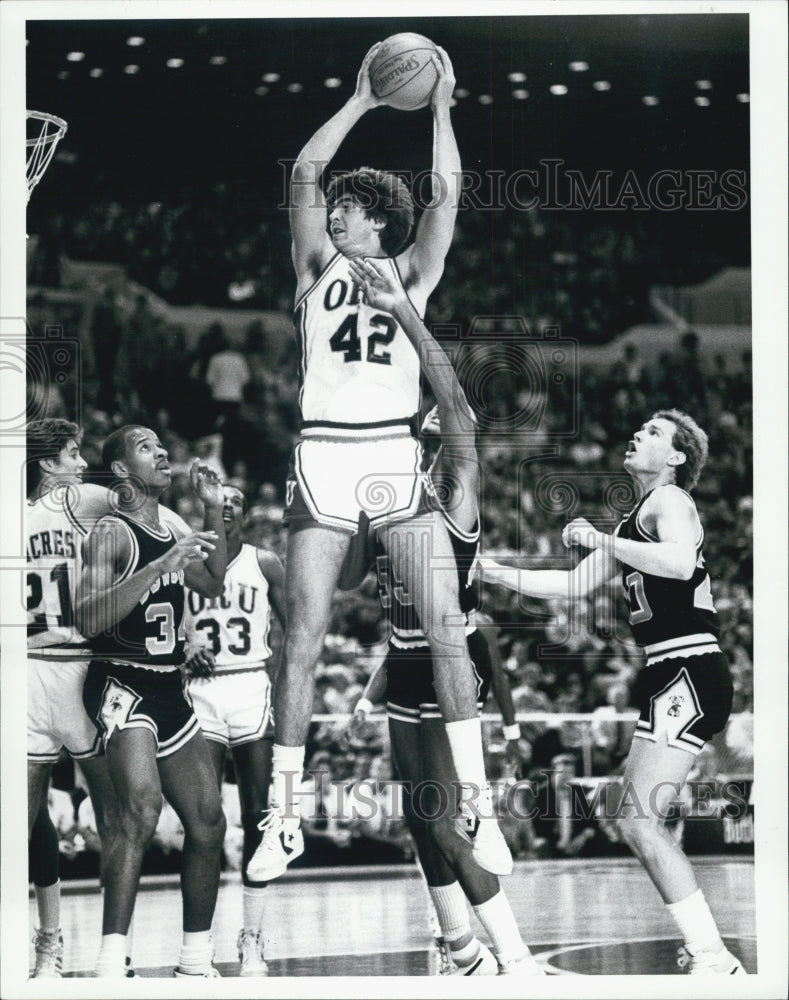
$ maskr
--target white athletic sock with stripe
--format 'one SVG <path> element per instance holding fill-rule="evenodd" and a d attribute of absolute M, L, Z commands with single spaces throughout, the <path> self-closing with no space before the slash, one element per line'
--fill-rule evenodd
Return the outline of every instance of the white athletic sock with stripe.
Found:
<path fill-rule="evenodd" d="M 255 887 L 243 886 L 243 926 L 245 930 L 255 932 L 261 931 L 263 926 L 265 895 L 265 889 L 261 887 Z"/>
<path fill-rule="evenodd" d="M 272 800 L 271 805 L 284 809 L 286 816 L 297 819 L 300 815 L 299 794 L 301 787 L 305 756 L 305 746 L 293 747 L 280 745 L 274 742 L 272 757 Z"/>
<path fill-rule="evenodd" d="M 502 890 L 485 903 L 473 907 L 474 911 L 489 937 L 500 963 L 503 964 L 523 958 L 529 951 L 523 941 L 509 902 Z"/>
<path fill-rule="evenodd" d="M 179 971 L 189 974 L 202 975 L 210 971 L 213 959 L 213 945 L 210 930 L 199 932 L 183 932 L 183 937 L 178 966 Z"/>
<path fill-rule="evenodd" d="M 700 888 L 685 899 L 672 904 L 666 904 L 667 909 L 677 925 L 689 950 L 693 953 L 702 950 L 716 953 L 724 947 L 715 920 Z"/>
<path fill-rule="evenodd" d="M 428 886 L 428 890 L 435 909 L 442 937 L 450 943 L 461 938 L 470 932 L 470 923 L 465 894 L 457 881 L 445 886 Z"/>
<path fill-rule="evenodd" d="M 39 930 L 46 932 L 54 932 L 60 928 L 60 892 L 61 884 L 59 878 L 51 885 L 42 887 L 34 884 L 34 890 L 37 906 L 37 910 L 39 921 Z"/>
<path fill-rule="evenodd" d="M 489 817 L 493 815 L 490 787 L 486 776 L 482 744 L 481 720 L 478 715 L 474 718 L 444 723 L 450 745 L 454 766 L 459 781 L 465 786 L 464 799 L 482 817 Z"/>

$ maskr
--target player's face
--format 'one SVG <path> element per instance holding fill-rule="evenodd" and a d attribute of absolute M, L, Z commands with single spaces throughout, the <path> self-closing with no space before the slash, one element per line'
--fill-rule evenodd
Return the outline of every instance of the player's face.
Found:
<path fill-rule="evenodd" d="M 624 462 L 625 468 L 632 473 L 640 472 L 655 473 L 659 472 L 669 465 L 669 459 L 677 453 L 672 441 L 677 426 L 671 421 L 664 418 L 653 418 L 646 422 L 635 434 L 628 444 Z"/>
<path fill-rule="evenodd" d="M 348 194 L 340 198 L 329 211 L 328 222 L 330 237 L 334 247 L 346 256 L 354 256 L 369 251 L 372 237 L 377 227 L 364 208 Z"/>
<path fill-rule="evenodd" d="M 71 438 L 59 452 L 57 460 L 48 469 L 49 474 L 55 476 L 62 482 L 81 482 L 83 473 L 88 464 L 82 457 L 79 450 L 79 442 Z"/>
<path fill-rule="evenodd" d="M 167 452 L 153 431 L 145 428 L 140 428 L 132 432 L 128 440 L 123 464 L 130 473 L 148 486 L 166 488 L 170 485 L 171 473 Z"/>
<path fill-rule="evenodd" d="M 222 510 L 223 522 L 228 535 L 234 528 L 236 532 L 240 529 L 244 513 L 244 502 L 242 493 L 237 489 L 233 487 L 223 487 L 223 505 Z"/>

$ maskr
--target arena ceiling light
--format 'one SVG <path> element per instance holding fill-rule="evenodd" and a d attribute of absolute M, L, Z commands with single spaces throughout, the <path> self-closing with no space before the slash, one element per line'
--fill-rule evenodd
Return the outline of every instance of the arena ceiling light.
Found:
<path fill-rule="evenodd" d="M 695 85 L 698 90 L 707 91 L 713 89 L 713 86 L 711 81 L 705 79 L 701 80 L 696 80 Z"/>
<path fill-rule="evenodd" d="M 89 77 L 96 79 L 103 75 L 103 69 L 98 67 L 92 68 L 89 72 Z"/>
<path fill-rule="evenodd" d="M 57 80 L 64 80 L 68 79 L 70 74 L 67 70 L 61 70 L 57 75 Z"/>
<path fill-rule="evenodd" d="M 562 84 L 554 84 L 556 85 L 551 85 L 549 89 L 551 94 L 558 96 L 566 95 L 568 93 L 568 89 L 566 85 Z"/>
<path fill-rule="evenodd" d="M 526 73 L 520 72 L 512 72 L 508 74 L 508 81 L 514 83 L 521 83 L 526 81 L 527 77 Z"/>
<path fill-rule="evenodd" d="M 280 79 L 280 74 L 275 72 L 268 72 L 263 74 L 262 78 L 265 83 L 277 83 Z"/>
<path fill-rule="evenodd" d="M 488 94 L 481 94 L 478 98 L 478 102 L 482 105 L 490 105 L 493 103 L 493 99 L 492 95 Z"/>
<path fill-rule="evenodd" d="M 646 106 L 651 107 L 659 105 L 659 98 L 654 95 L 646 95 L 642 97 L 642 103 Z"/>
<path fill-rule="evenodd" d="M 330 77 L 324 80 L 324 86 L 330 89 L 335 89 L 341 86 L 342 81 L 336 77 Z"/>
<path fill-rule="evenodd" d="M 586 61 L 580 60 L 569 62 L 569 69 L 574 72 L 583 72 L 588 71 L 589 65 Z"/>
<path fill-rule="evenodd" d="M 220 66 L 226 64 L 227 60 L 227 57 L 220 55 L 216 55 L 209 58 L 209 64 L 215 66 Z"/>
<path fill-rule="evenodd" d="M 85 57 L 85 53 L 80 51 L 72 51 L 66 54 L 67 61 L 72 62 L 79 62 L 83 61 Z"/>
<path fill-rule="evenodd" d="M 287 91 L 291 93 L 300 93 L 303 89 L 303 85 L 297 82 L 287 84 Z"/>
<path fill-rule="evenodd" d="M 526 100 L 529 96 L 529 91 L 524 89 L 517 89 L 512 92 L 513 98 L 519 100 Z"/>
<path fill-rule="evenodd" d="M 138 73 L 140 68 L 138 65 L 133 64 L 125 65 L 123 72 L 128 75 L 133 75 Z"/>
<path fill-rule="evenodd" d="M 694 97 L 694 103 L 698 106 L 702 107 L 706 107 L 710 105 L 710 100 L 705 96 L 698 95 Z"/>
<path fill-rule="evenodd" d="M 468 97 L 470 93 L 468 89 L 464 88 L 456 88 L 454 91 L 454 96 L 458 99 L 462 99 Z"/>
<path fill-rule="evenodd" d="M 179 57 L 174 57 L 166 60 L 166 66 L 169 68 L 181 68 L 184 64 L 184 60 Z"/>
<path fill-rule="evenodd" d="M 137 47 L 142 46 L 145 42 L 145 38 L 141 36 L 130 36 L 126 41 L 127 46 L 133 47 Z"/>
<path fill-rule="evenodd" d="M 604 80 L 598 80 L 593 83 L 593 89 L 599 92 L 606 92 L 611 90 L 611 82 Z"/>
<path fill-rule="evenodd" d="M 258 86 L 255 90 L 255 94 L 259 96 L 264 96 L 269 93 L 269 88 L 265 86 Z"/>
<path fill-rule="evenodd" d="M 740 103 L 748 104 L 750 100 L 750 97 L 749 93 L 738 93 L 736 96 L 736 100 Z"/>

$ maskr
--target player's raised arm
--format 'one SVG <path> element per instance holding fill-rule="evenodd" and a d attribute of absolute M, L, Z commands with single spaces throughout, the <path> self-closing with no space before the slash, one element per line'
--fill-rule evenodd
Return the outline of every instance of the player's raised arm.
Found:
<path fill-rule="evenodd" d="M 583 518 L 576 519 L 565 527 L 563 534 L 564 543 L 568 546 L 577 545 L 598 551 L 607 550 L 618 560 L 643 573 L 671 579 L 689 580 L 693 575 L 697 561 L 696 546 L 700 533 L 700 526 L 694 504 L 683 491 L 670 484 L 652 492 L 641 513 L 659 540 L 646 542 L 632 540 L 600 532 Z"/>
<path fill-rule="evenodd" d="M 482 582 L 498 584 L 523 595 L 543 599 L 561 599 L 572 601 L 586 596 L 614 578 L 617 573 L 616 562 L 608 551 L 598 550 L 585 558 L 572 570 L 530 570 L 504 566 L 487 556 L 480 556 L 477 564 Z"/>
<path fill-rule="evenodd" d="M 354 93 L 338 112 L 314 133 L 302 149 L 293 167 L 290 183 L 289 216 L 292 238 L 292 257 L 298 280 L 307 279 L 315 275 L 326 262 L 323 258 L 333 252 L 326 230 L 327 222 L 327 207 L 321 184 L 322 175 L 345 137 L 364 113 L 383 102 L 373 94 L 369 73 L 369 66 L 381 43 L 376 43 L 366 54 L 358 74 Z"/>
<path fill-rule="evenodd" d="M 416 283 L 429 293 L 437 284 L 443 271 L 445 259 L 452 241 L 462 186 L 460 155 L 450 116 L 450 104 L 455 87 L 454 71 L 449 56 L 443 48 L 437 47 L 437 55 L 433 57 L 439 75 L 431 99 L 433 118 L 433 159 L 432 168 L 433 184 L 432 199 L 420 218 L 411 255 L 409 270 Z"/>

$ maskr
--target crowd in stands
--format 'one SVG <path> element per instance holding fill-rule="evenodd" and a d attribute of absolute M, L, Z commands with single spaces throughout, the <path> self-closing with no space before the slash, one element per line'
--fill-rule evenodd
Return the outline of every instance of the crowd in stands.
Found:
<path fill-rule="evenodd" d="M 665 353 L 650 365 L 643 364 L 635 343 L 605 372 L 582 366 L 577 383 L 529 386 L 502 374 L 489 398 L 475 400 L 474 365 L 510 348 L 493 342 L 463 348 L 469 357 L 458 366 L 470 397 L 483 408 L 478 447 L 482 467 L 482 549 L 516 565 L 567 567 L 572 557 L 559 542 L 563 523 L 580 513 L 609 531 L 636 500 L 621 466 L 626 443 L 643 421 L 657 408 L 676 406 L 691 413 L 710 435 L 710 458 L 695 494 L 706 532 L 705 551 L 720 619 L 722 643 L 735 676 L 735 712 L 749 713 L 753 705 L 752 504 L 752 394 L 750 356 L 702 356 L 693 332 L 686 335 L 677 354 Z M 97 477 L 102 439 L 116 426 L 133 421 L 154 427 L 168 450 L 174 476 L 165 502 L 196 526 L 202 518 L 189 497 L 188 468 L 195 455 L 215 464 L 224 480 L 241 487 L 249 501 L 245 539 L 285 555 L 281 520 L 289 456 L 298 424 L 296 347 L 275 342 L 261 321 L 251 322 L 242 339 L 232 342 L 219 322 L 210 323 L 196 340 L 158 315 L 144 294 L 131 293 L 123 281 L 113 280 L 68 306 L 56 305 L 43 286 L 30 298 L 28 318 L 34 333 L 53 323 L 82 338 L 81 377 L 46 387 L 47 416 L 78 416 L 85 430 L 82 452 Z M 518 712 L 540 712 L 550 717 L 521 726 L 531 759 L 518 776 L 508 773 L 496 725 L 489 723 L 491 773 L 504 781 L 535 775 L 563 761 L 576 774 L 607 775 L 620 768 L 626 735 L 607 716 L 632 709 L 629 690 L 641 658 L 630 640 L 618 588 L 612 587 L 570 607 L 520 598 L 503 589 L 484 587 L 484 606 L 500 628 L 501 653 Z M 599 341 L 646 317 L 646 256 L 637 233 L 596 224 L 585 232 L 564 234 L 553 220 L 517 218 L 496 246 L 504 264 L 482 261 L 486 220 L 467 212 L 428 317 L 437 324 L 463 324 L 474 314 L 523 315 Z M 129 275 L 172 300 L 189 297 L 208 274 L 220 283 L 205 298 L 218 301 L 247 265 L 255 267 L 255 291 L 244 304 L 289 311 L 293 284 L 288 248 L 277 224 L 258 222 L 254 236 L 239 239 L 251 209 L 218 187 L 212 194 L 228 229 L 217 239 L 197 238 L 202 218 L 187 199 L 179 210 L 150 206 L 131 213 L 118 204 L 99 204 L 61 230 L 62 247 L 72 256 L 94 254 L 125 262 Z M 351 713 L 368 676 L 383 656 L 385 633 L 374 579 L 370 576 L 358 591 L 335 597 L 333 619 L 317 672 L 314 713 L 343 717 Z M 309 770 L 361 780 L 390 773 L 384 724 L 371 723 L 366 740 L 349 744 L 343 720 L 314 723 L 308 748 Z M 411 856 L 402 824 L 379 829 L 337 820 L 324 779 L 315 778 L 323 815 L 306 826 L 310 835 L 359 858 L 359 838 L 403 857 Z M 749 770 L 748 734 L 737 731 L 727 747 L 728 731 L 720 737 L 721 768 Z M 520 828 L 507 834 L 516 848 L 533 855 L 550 836 Z M 559 719 L 559 714 L 594 713 L 592 726 Z M 581 849 L 566 832 L 562 854 Z M 525 424 L 507 424 L 507 416 L 525 414 Z M 210 254 L 220 254 L 222 267 L 208 266 Z M 186 243 L 190 253 L 172 252 Z"/>

